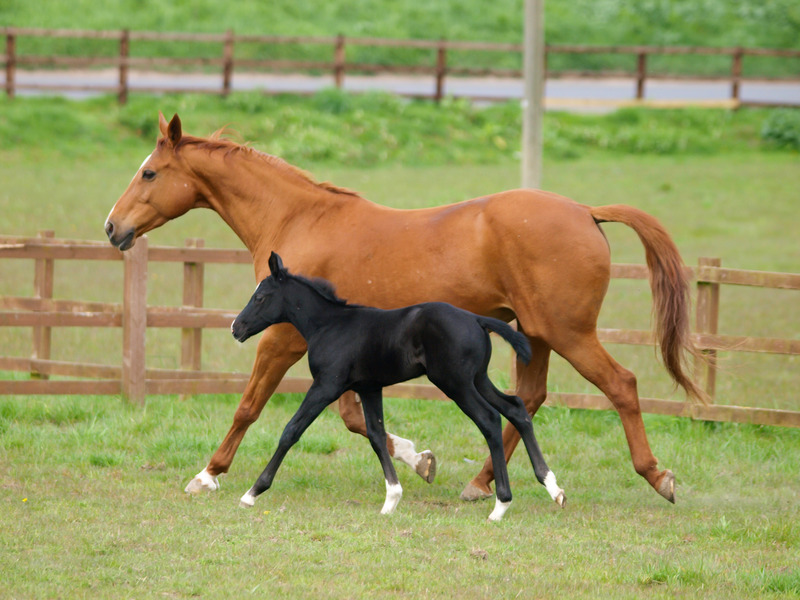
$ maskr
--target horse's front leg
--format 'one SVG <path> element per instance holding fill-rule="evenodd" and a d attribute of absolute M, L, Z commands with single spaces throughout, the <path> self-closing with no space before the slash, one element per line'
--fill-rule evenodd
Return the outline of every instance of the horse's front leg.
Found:
<path fill-rule="evenodd" d="M 234 416 L 233 424 L 219 447 L 213 455 L 205 469 L 193 478 L 184 489 L 188 493 L 199 493 L 205 491 L 216 491 L 219 487 L 218 475 L 227 472 L 235 454 L 249 426 L 258 419 L 262 410 L 288 369 L 302 357 L 306 350 L 306 343 L 293 326 L 279 323 L 268 328 L 259 341 L 254 366 L 247 386 Z"/>
<path fill-rule="evenodd" d="M 421 477 L 428 483 L 432 483 L 436 473 L 436 459 L 433 453 L 429 450 L 417 453 L 413 441 L 402 438 L 389 432 L 386 436 L 386 444 L 391 457 L 410 466 Z M 367 436 L 364 412 L 361 404 L 353 391 L 347 391 L 339 400 L 339 412 L 346 426 L 350 431 Z"/>

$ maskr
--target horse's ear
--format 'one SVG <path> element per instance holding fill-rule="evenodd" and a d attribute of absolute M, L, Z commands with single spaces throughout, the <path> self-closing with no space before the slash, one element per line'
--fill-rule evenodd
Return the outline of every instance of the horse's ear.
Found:
<path fill-rule="evenodd" d="M 159 127 L 162 137 L 166 138 L 168 135 L 168 126 L 169 126 L 168 122 L 161 111 L 159 111 Z"/>
<path fill-rule="evenodd" d="M 286 273 L 281 257 L 273 251 L 270 256 L 268 263 L 270 270 L 272 276 L 279 280 L 283 279 Z"/>
<path fill-rule="evenodd" d="M 182 136 L 182 127 L 180 119 L 177 112 L 169 123 L 166 137 L 168 137 L 173 146 L 176 146 L 180 140 Z"/>

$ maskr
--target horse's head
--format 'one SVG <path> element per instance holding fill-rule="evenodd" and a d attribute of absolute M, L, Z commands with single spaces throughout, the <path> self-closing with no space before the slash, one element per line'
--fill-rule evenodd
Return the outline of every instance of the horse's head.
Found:
<path fill-rule="evenodd" d="M 155 151 L 145 159 L 126 190 L 113 207 L 105 223 L 105 230 L 111 243 L 122 251 L 132 247 L 139 236 L 185 213 L 196 205 L 201 198 L 196 179 L 182 158 L 179 149 L 182 136 L 181 121 L 176 113 L 169 124 L 160 112 L 159 123 L 162 137 L 158 140 Z"/>
<path fill-rule="evenodd" d="M 286 320 L 283 299 L 284 283 L 289 279 L 289 272 L 283 265 L 281 257 L 272 251 L 269 261 L 269 265 L 271 274 L 260 282 L 250 300 L 231 325 L 231 331 L 235 339 L 242 342 L 259 333 L 271 325 Z"/>

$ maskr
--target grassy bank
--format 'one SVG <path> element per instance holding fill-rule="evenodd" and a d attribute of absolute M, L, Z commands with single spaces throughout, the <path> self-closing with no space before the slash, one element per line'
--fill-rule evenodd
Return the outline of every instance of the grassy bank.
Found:
<path fill-rule="evenodd" d="M 522 33 L 523 4 L 522 0 L 501 0 L 492 4 L 445 0 L 432 4 L 416 0 L 395 1 L 389 11 L 380 0 L 352 0 L 322 5 L 276 0 L 267 4 L 253 0 L 239 2 L 222 10 L 211 0 L 169 4 L 146 0 L 108 0 L 101 9 L 88 0 L 82 0 L 66 4 L 52 0 L 32 4 L 21 0 L 11 0 L 0 5 L 0 23 L 14 26 L 86 29 L 129 29 L 159 31 L 222 32 L 230 28 L 242 34 L 333 36 L 340 33 L 348 36 L 423 39 L 448 39 L 519 43 Z M 545 4 L 545 27 L 548 44 L 561 44 L 759 47 L 800 48 L 800 14 L 793 0 L 743 0 L 734 3 L 721 0 L 675 0 L 668 2 L 625 2 L 618 0 L 577 0 L 573 2 L 551 2 Z M 653 72 L 724 74 L 730 73 L 730 57 L 662 56 L 649 60 L 648 68 Z M 114 55 L 118 47 L 111 41 L 58 39 L 36 40 L 21 38 L 18 45 L 21 54 L 80 53 L 90 47 L 96 52 Z M 353 47 L 348 49 L 348 58 L 356 62 L 432 64 L 435 59 L 430 51 Z M 250 44 L 237 47 L 237 58 L 261 57 L 330 60 L 331 48 L 311 45 L 289 47 Z M 558 55 L 549 63 L 552 69 L 593 69 L 606 68 L 635 70 L 635 57 L 607 55 Z M 220 56 L 219 44 L 135 42 L 133 55 L 156 56 Z M 520 57 L 515 53 L 453 52 L 449 58 L 449 65 L 518 68 Z M 744 74 L 789 75 L 797 73 L 796 62 L 766 58 L 748 58 L 744 63 Z"/>

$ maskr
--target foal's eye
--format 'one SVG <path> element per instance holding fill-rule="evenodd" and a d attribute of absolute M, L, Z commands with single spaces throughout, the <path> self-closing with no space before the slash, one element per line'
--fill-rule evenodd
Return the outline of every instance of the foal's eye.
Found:
<path fill-rule="evenodd" d="M 155 171 L 149 169 L 145 169 L 142 174 L 142 178 L 147 181 L 150 181 L 154 179 L 156 175 Z"/>

